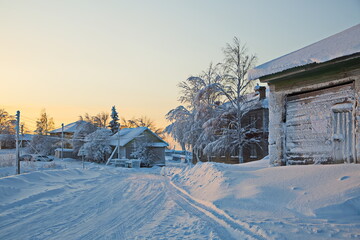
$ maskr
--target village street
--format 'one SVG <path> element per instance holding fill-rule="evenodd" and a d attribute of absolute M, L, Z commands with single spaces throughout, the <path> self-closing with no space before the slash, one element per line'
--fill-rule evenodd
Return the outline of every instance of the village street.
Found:
<path fill-rule="evenodd" d="M 263 238 L 192 199 L 182 192 L 165 177 L 159 174 L 139 170 L 135 171 L 125 169 L 119 170 L 87 171 L 73 170 L 57 170 L 42 172 L 36 172 L 1 179 L 0 183 L 2 198 L 0 208 L 0 239 L 170 239 L 235 239 L 239 237 L 246 239 L 263 239 Z M 2 189 L 7 185 L 7 181 L 12 181 L 11 189 Z"/>
<path fill-rule="evenodd" d="M 14 167 L 0 167 L 0 239 L 186 239 L 358 239 L 360 235 L 358 230 L 360 221 L 358 213 L 359 191 L 359 165 L 300 166 L 268 168 L 268 159 L 240 165 L 232 165 L 209 163 L 198 164 L 189 168 L 182 164 L 172 162 L 166 167 L 143 168 L 139 169 L 117 168 L 87 162 L 83 170 L 81 161 L 70 159 L 55 159 L 55 162 L 22 162 L 22 175 L 13 175 Z"/>

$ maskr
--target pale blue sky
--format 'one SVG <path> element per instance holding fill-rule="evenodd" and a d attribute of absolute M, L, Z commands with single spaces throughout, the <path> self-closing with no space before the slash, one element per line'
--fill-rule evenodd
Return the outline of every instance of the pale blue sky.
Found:
<path fill-rule="evenodd" d="M 195 75 L 206 69 L 210 62 L 218 62 L 223 59 L 222 48 L 236 36 L 248 45 L 249 50 L 257 55 L 259 64 L 293 51 L 360 23 L 360 0 L 244 1 L 225 0 L 221 1 L 164 1 L 48 1 L 4 1 L 0 0 L 0 76 L 3 92 L 0 96 L 0 106 L 12 113 L 19 109 L 25 116 L 34 119 L 39 116 L 41 108 L 45 108 L 54 119 L 57 126 L 77 120 L 78 116 L 87 112 L 95 114 L 101 111 L 110 112 L 111 106 L 116 105 L 121 116 L 128 118 L 145 115 L 153 119 L 160 125 L 166 125 L 164 115 L 172 108 L 177 107 L 178 91 L 177 84 L 191 75 Z"/>

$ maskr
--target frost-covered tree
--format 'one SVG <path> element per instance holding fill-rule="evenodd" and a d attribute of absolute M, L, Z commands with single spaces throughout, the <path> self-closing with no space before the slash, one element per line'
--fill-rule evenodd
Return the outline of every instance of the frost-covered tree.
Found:
<path fill-rule="evenodd" d="M 5 109 L 0 109 L 0 134 L 14 134 L 15 132 L 15 121 L 16 121 L 14 116 L 10 115 Z"/>
<path fill-rule="evenodd" d="M 218 85 L 219 90 L 223 95 L 227 104 L 218 110 L 215 118 L 210 119 L 204 126 L 207 128 L 207 132 L 211 132 L 217 136 L 216 140 L 206 146 L 205 151 L 208 154 L 219 151 L 234 153 L 237 152 L 239 159 L 239 163 L 243 162 L 243 156 L 242 151 L 244 146 L 255 139 L 247 138 L 255 129 L 250 126 L 243 125 L 243 118 L 251 108 L 251 104 L 249 104 L 249 100 L 246 94 L 249 90 L 252 83 L 248 80 L 247 75 L 248 71 L 255 65 L 256 57 L 257 56 L 249 54 L 246 45 L 242 45 L 236 36 L 231 44 L 227 44 L 224 50 L 225 60 L 223 64 L 223 72 L 222 76 L 224 83 Z"/>
<path fill-rule="evenodd" d="M 243 124 L 243 119 L 246 114 L 252 107 L 246 94 L 251 88 L 251 83 L 247 78 L 247 71 L 254 66 L 256 57 L 247 53 L 247 48 L 235 37 L 232 43 L 227 44 L 223 52 L 225 56 L 224 63 L 214 65 L 210 64 L 210 67 L 199 76 L 191 77 L 180 83 L 181 93 L 180 102 L 186 105 L 171 110 L 166 116 L 171 123 L 166 129 L 174 139 L 178 141 L 184 149 L 184 146 L 192 149 L 195 158 L 201 156 L 204 160 L 204 156 L 209 160 L 214 156 L 236 154 L 239 156 L 239 162 L 243 162 L 242 155 L 243 146 L 255 140 L 251 137 L 255 130 L 252 126 Z"/>
<path fill-rule="evenodd" d="M 59 139 L 50 136 L 42 135 L 34 135 L 32 139 L 28 148 L 28 151 L 31 153 L 39 154 L 44 155 L 50 155 L 54 154 L 56 148 L 60 147 L 61 145 Z"/>
<path fill-rule="evenodd" d="M 0 149 L 3 147 L 7 148 L 11 148 L 15 147 L 15 136 L 14 138 L 15 130 L 15 125 L 16 121 L 14 116 L 10 115 L 5 109 L 0 109 L 0 135 L 1 133 L 0 140 Z"/>
<path fill-rule="evenodd" d="M 178 106 L 177 108 L 170 110 L 166 116 L 167 119 L 172 122 L 165 130 L 176 140 L 181 144 L 184 151 L 187 146 L 193 151 L 193 155 L 199 160 L 199 157 L 203 154 L 202 152 L 204 145 L 204 141 L 200 137 L 203 133 L 203 129 L 202 125 L 213 115 L 213 110 L 220 102 L 221 94 L 218 90 L 217 85 L 221 84 L 222 79 L 218 72 L 218 64 L 216 65 L 210 64 L 209 68 L 200 75 L 190 77 L 178 85 L 181 89 L 182 96 L 179 99 L 181 103 L 186 104 L 186 107 L 182 106 Z"/>
<path fill-rule="evenodd" d="M 85 137 L 85 141 L 84 145 L 80 148 L 79 153 L 81 153 L 85 156 L 86 160 L 99 163 L 104 162 L 107 160 L 110 155 L 112 151 L 110 144 L 110 137 L 112 133 L 109 129 L 105 129 L 101 128 L 94 131 L 96 132 L 91 133 Z"/>
<path fill-rule="evenodd" d="M 178 142 L 183 150 L 186 150 L 186 146 L 189 145 L 189 141 L 187 136 L 191 131 L 191 129 L 190 131 L 192 119 L 193 117 L 191 112 L 183 106 L 178 106 L 178 107 L 169 111 L 166 115 L 167 120 L 168 120 L 172 123 L 166 127 L 165 130 L 168 133 L 174 138 L 174 140 Z"/>
<path fill-rule="evenodd" d="M 89 122 L 80 120 L 76 122 L 76 128 L 73 137 L 72 142 L 73 148 L 73 152 L 75 156 L 78 156 L 79 149 L 84 145 L 85 141 L 85 137 L 91 133 L 92 133 L 97 130 L 97 127 L 93 124 Z"/>
<path fill-rule="evenodd" d="M 36 123 L 36 128 L 35 132 L 39 135 L 48 135 L 49 132 L 54 129 L 55 124 L 54 123 L 53 118 L 48 116 L 44 108 L 41 112 L 40 116 L 37 120 Z"/>
<path fill-rule="evenodd" d="M 141 135 L 136 138 L 135 139 L 133 143 L 135 151 L 131 152 L 131 157 L 141 160 L 142 164 L 146 166 L 147 167 L 148 167 L 154 164 L 153 163 L 157 161 L 159 157 L 153 149 L 149 147 L 150 139 L 143 135 Z"/>

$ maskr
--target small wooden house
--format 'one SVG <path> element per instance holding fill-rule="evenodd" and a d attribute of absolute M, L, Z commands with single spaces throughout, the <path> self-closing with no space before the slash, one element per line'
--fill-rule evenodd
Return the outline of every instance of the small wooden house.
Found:
<path fill-rule="evenodd" d="M 136 128 L 126 128 L 122 129 L 117 133 L 110 137 L 110 145 L 114 148 L 113 152 L 107 163 L 108 165 L 113 158 L 120 159 L 135 159 L 137 158 L 135 153 L 143 149 L 152 153 L 147 156 L 150 159 L 147 159 L 151 166 L 156 165 L 165 165 L 165 148 L 169 145 L 165 141 L 156 134 L 146 127 L 140 127 Z M 120 148 L 120 152 L 118 152 L 118 145 Z"/>
<path fill-rule="evenodd" d="M 269 149 L 270 161 L 275 165 L 321 163 L 358 163 L 360 155 L 360 103 L 360 24 L 301 49 L 261 65 L 250 71 L 249 79 L 259 79 L 263 83 L 267 83 L 270 89 L 269 106 Z"/>

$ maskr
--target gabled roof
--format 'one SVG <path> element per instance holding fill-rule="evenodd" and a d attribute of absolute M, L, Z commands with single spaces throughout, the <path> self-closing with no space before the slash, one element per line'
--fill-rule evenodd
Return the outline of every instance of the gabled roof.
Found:
<path fill-rule="evenodd" d="M 77 122 L 73 122 L 73 123 L 68 124 L 64 126 L 64 133 L 74 133 L 76 129 L 77 125 Z M 62 133 L 62 128 L 60 128 L 50 131 L 50 133 Z"/>
<path fill-rule="evenodd" d="M 167 143 L 161 138 L 156 134 L 146 127 L 139 127 L 135 128 L 126 128 L 122 129 L 117 133 L 110 137 L 110 145 L 115 146 L 119 145 L 118 144 L 119 132 L 120 134 L 120 146 L 124 146 L 137 137 L 139 137 L 143 132 L 147 131 L 157 138 L 159 142 L 150 143 L 156 147 L 164 147 L 168 146 L 168 143 Z"/>
<path fill-rule="evenodd" d="M 249 71 L 249 80 L 257 79 L 269 75 L 281 72 L 293 68 L 315 63 L 322 63 L 342 57 L 349 56 L 360 52 L 360 24 L 359 24 L 348 29 L 324 39 L 301 49 L 260 65 Z"/>

